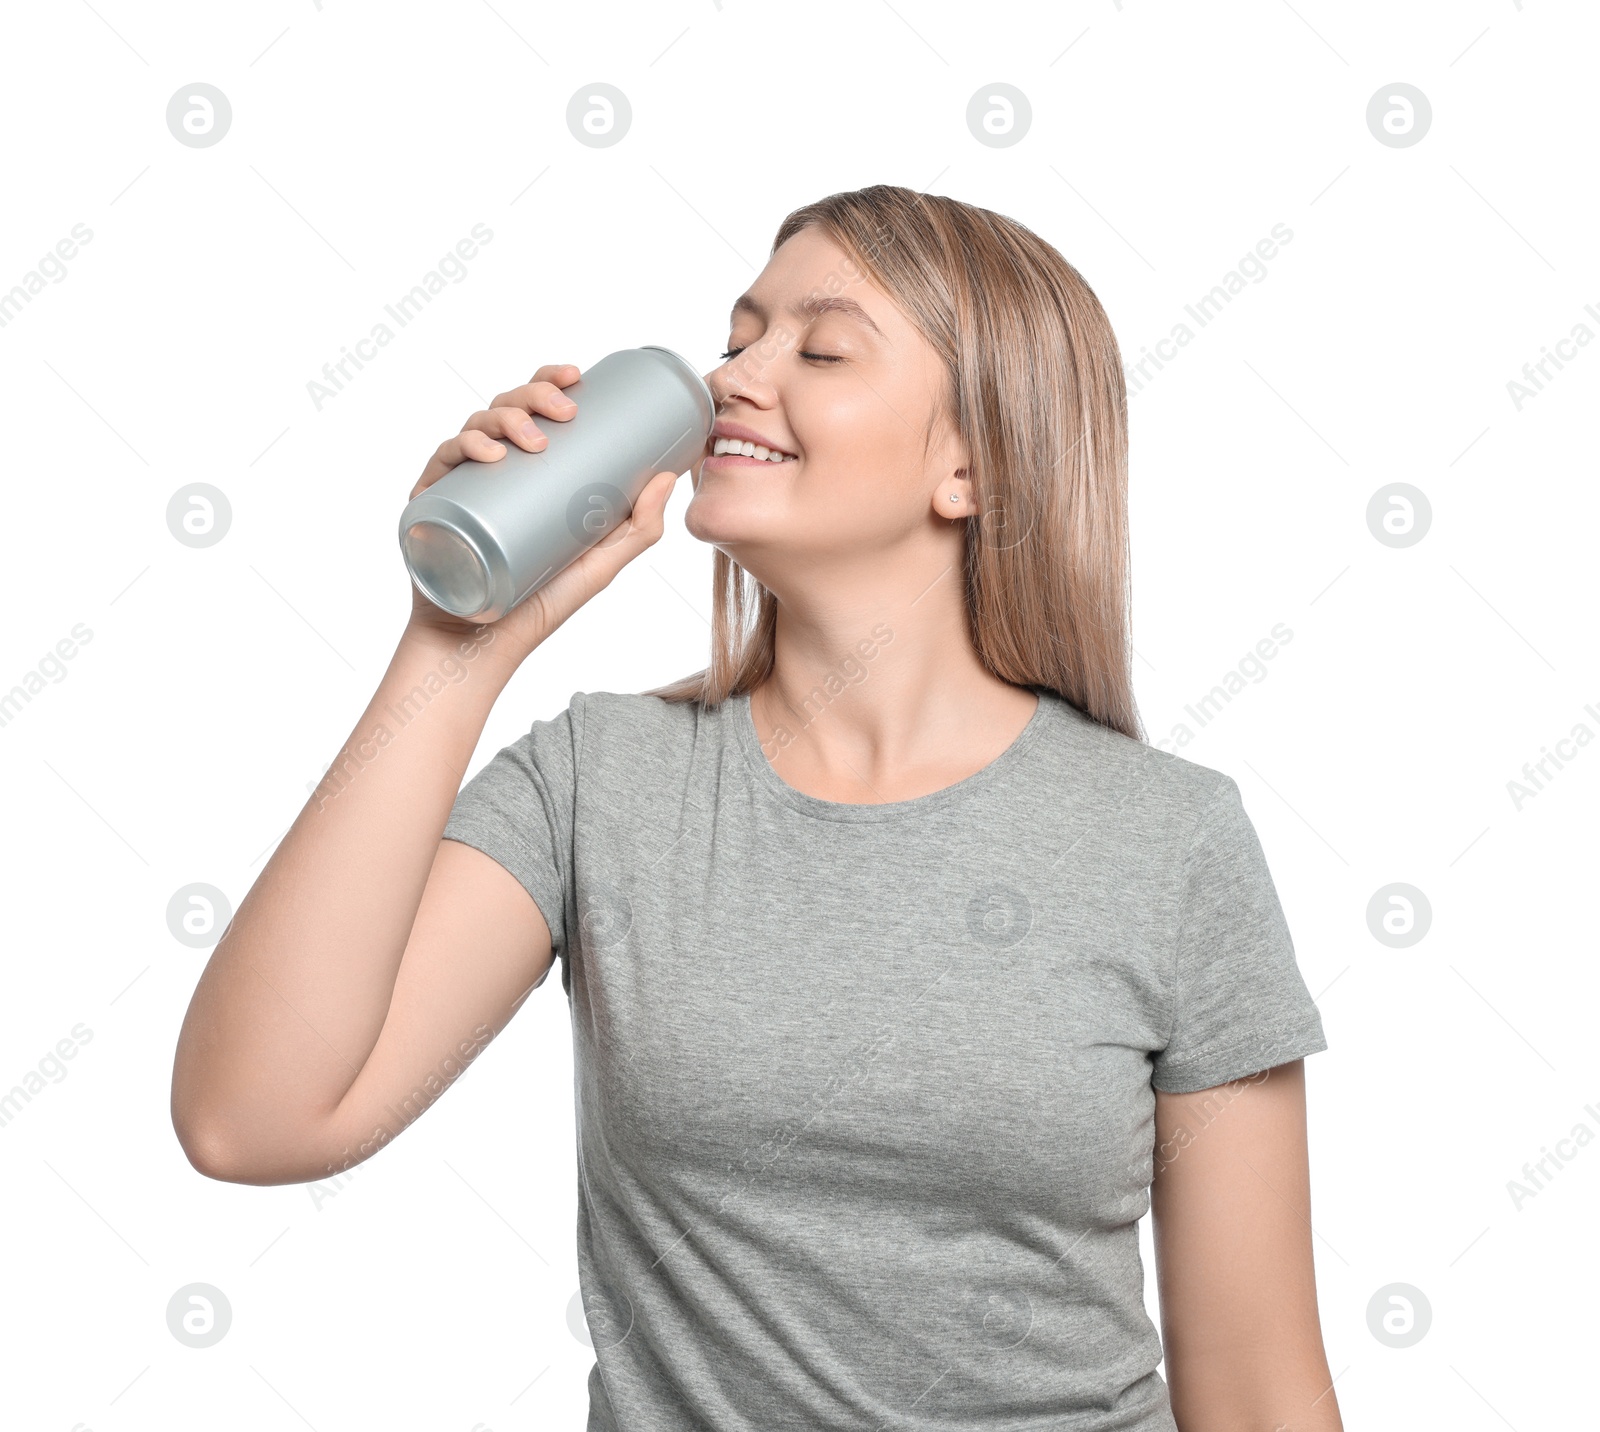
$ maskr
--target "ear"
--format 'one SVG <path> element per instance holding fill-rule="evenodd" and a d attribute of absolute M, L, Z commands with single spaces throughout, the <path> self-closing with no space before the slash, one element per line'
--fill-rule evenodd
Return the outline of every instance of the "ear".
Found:
<path fill-rule="evenodd" d="M 937 420 L 937 441 L 932 455 L 932 470 L 943 474 L 934 488 L 930 503 L 937 517 L 947 520 L 973 515 L 975 511 L 970 478 L 971 459 L 965 442 L 948 419 Z"/>
<path fill-rule="evenodd" d="M 948 520 L 972 516 L 975 510 L 967 467 L 959 467 L 935 488 L 931 501 L 936 516 Z"/>

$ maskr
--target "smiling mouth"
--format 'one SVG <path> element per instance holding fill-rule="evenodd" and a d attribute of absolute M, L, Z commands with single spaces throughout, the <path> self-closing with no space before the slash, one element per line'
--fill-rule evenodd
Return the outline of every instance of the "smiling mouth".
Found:
<path fill-rule="evenodd" d="M 736 439 L 718 437 L 711 442 L 711 450 L 704 459 L 703 465 L 713 463 L 726 466 L 773 467 L 798 460 L 797 456 L 747 441 L 742 442 Z"/>

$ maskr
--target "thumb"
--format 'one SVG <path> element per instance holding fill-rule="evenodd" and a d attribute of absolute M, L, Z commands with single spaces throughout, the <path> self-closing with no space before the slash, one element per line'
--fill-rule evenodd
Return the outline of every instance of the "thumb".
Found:
<path fill-rule="evenodd" d="M 647 483 L 634 503 L 629 516 L 590 551 L 604 554 L 611 565 L 612 574 L 658 540 L 664 532 L 664 507 L 678 475 L 670 472 L 658 472 Z"/>
<path fill-rule="evenodd" d="M 675 487 L 679 474 L 665 471 L 656 473 L 641 493 L 636 503 L 630 520 L 634 529 L 653 541 L 661 536 L 664 526 L 664 513 L 666 505 Z"/>

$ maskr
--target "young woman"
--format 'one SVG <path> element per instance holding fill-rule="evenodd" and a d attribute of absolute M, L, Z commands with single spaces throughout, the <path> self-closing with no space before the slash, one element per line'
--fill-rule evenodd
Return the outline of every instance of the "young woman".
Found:
<path fill-rule="evenodd" d="M 786 218 L 764 271 L 734 305 L 727 361 L 709 376 L 720 412 L 684 521 L 715 553 L 713 650 L 706 670 L 655 693 L 580 692 L 456 791 L 499 690 L 547 636 L 659 538 L 674 473 L 657 474 L 624 527 L 490 628 L 468 629 L 419 597 L 372 705 L 234 917 L 200 981 L 176 1052 L 173 1121 L 193 1165 L 213 1178 L 264 1184 L 311 1180 L 368 1156 L 406 1125 L 509 1019 L 558 958 L 573 1021 L 578 1125 L 580 1279 L 595 1346 L 590 1429 L 952 1428 L 1093 1432 L 1335 1432 L 1341 1425 L 1321 1340 L 1312 1262 L 1303 1056 L 1327 1047 L 1257 838 L 1232 778 L 1145 743 L 1130 688 L 1126 573 L 1126 401 L 1116 341 L 1095 294 L 1054 249 L 1013 220 L 951 200 L 881 185 L 829 197 Z M 497 399 L 434 453 L 412 495 L 458 463 L 543 445 L 534 419 L 569 420 L 577 367 L 557 364 Z M 1137 1222 L 1153 1211 L 1163 1335 L 1146 1316 Z"/>

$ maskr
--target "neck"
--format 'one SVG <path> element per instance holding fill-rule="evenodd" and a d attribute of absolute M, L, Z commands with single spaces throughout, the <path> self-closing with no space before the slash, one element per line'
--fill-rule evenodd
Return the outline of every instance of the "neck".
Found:
<path fill-rule="evenodd" d="M 968 637 L 963 598 L 955 570 L 918 593 L 801 609 L 780 601 L 774 632 L 774 669 L 751 696 L 751 714 L 763 739 L 819 772 L 867 772 L 941 765 L 965 751 L 983 752 L 1008 744 L 1038 705 L 1032 692 L 995 677 L 982 664 Z"/>

